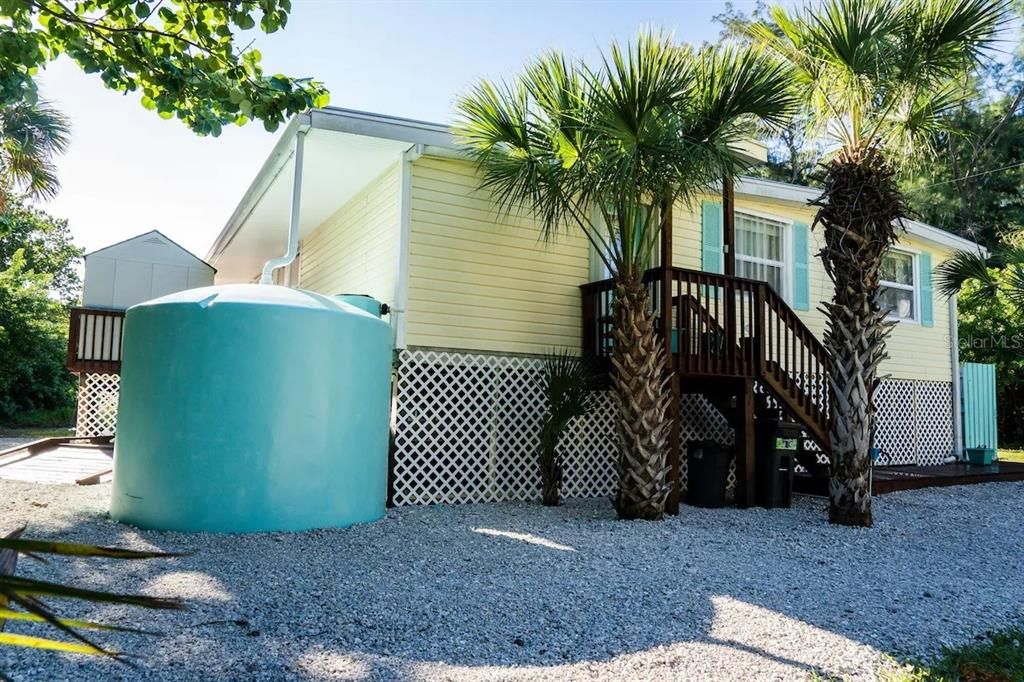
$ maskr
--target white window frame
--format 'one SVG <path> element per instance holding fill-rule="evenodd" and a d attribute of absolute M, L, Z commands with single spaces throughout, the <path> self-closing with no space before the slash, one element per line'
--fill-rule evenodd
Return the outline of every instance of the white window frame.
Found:
<path fill-rule="evenodd" d="M 741 215 L 775 222 L 782 226 L 782 261 L 776 261 L 758 257 L 741 255 L 738 250 L 734 257 L 737 263 L 741 261 L 772 266 L 781 266 L 783 291 L 778 292 L 788 304 L 792 299 L 792 287 L 793 283 L 792 270 L 793 266 L 792 249 L 792 230 L 793 220 L 788 218 L 753 209 L 737 208 L 734 212 L 734 219 L 738 219 Z"/>
<path fill-rule="evenodd" d="M 921 298 L 920 283 L 921 285 L 919 251 L 905 246 L 894 246 L 889 248 L 888 252 L 895 252 L 909 255 L 912 259 L 911 271 L 913 279 L 912 286 L 880 279 L 880 286 L 898 289 L 905 291 L 911 291 L 913 295 L 913 318 L 903 318 L 891 313 L 886 316 L 886 320 L 915 325 L 921 325 Z"/>

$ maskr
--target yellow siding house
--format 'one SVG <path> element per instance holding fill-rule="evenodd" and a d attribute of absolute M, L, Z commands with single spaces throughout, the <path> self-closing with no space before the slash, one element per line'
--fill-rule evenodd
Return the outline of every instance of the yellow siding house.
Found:
<path fill-rule="evenodd" d="M 256 281 L 265 261 L 285 251 L 293 165 L 292 140 L 299 130 L 306 133 L 302 188 L 299 258 L 282 274 L 280 282 L 326 294 L 365 293 L 388 305 L 396 343 L 396 445 L 393 490 L 395 504 L 530 498 L 538 485 L 532 464 L 541 399 L 537 382 L 540 355 L 556 347 L 582 348 L 581 284 L 605 278 L 587 239 L 576 231 L 545 244 L 531 215 L 501 215 L 444 125 L 331 108 L 294 118 L 207 255 L 219 282 Z M 879 424 L 876 444 L 891 463 L 935 463 L 958 453 L 956 303 L 937 296 L 931 284 L 933 270 L 954 251 L 979 246 L 925 224 L 908 221 L 907 230 L 887 258 L 882 301 L 896 322 L 878 394 Z M 743 177 L 735 183 L 736 275 L 767 283 L 820 340 L 826 323 L 819 306 L 830 298 L 832 286 L 817 255 L 822 246 L 820 230 L 812 229 L 815 189 Z M 612 408 L 609 401 L 597 414 L 574 426 L 566 457 L 567 495 L 607 495 L 614 487 Z M 689 270 L 722 273 L 722 198 L 713 193 L 692 205 L 674 207 L 672 266 Z M 684 396 L 682 437 L 732 440 L 730 425 L 700 396 Z"/>

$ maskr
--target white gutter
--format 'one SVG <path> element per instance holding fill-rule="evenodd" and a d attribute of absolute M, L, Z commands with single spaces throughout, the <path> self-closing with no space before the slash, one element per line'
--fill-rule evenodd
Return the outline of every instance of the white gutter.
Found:
<path fill-rule="evenodd" d="M 391 311 L 391 319 L 395 329 L 395 349 L 401 349 L 406 347 L 409 263 L 409 249 L 411 205 L 412 163 L 423 156 L 425 145 L 417 144 L 403 152 L 399 170 L 399 227 L 398 268 L 395 286 L 394 305 Z"/>
<path fill-rule="evenodd" d="M 303 167 L 304 157 L 304 142 L 308 129 L 299 129 L 296 133 L 294 156 L 294 167 L 291 200 L 291 210 L 289 227 L 287 252 L 282 256 L 270 260 L 264 265 L 260 281 L 261 284 L 271 284 L 273 280 L 273 273 L 276 269 L 290 265 L 297 255 Z"/>
<path fill-rule="evenodd" d="M 953 295 L 949 300 L 950 349 L 952 376 L 952 398 L 954 441 L 954 454 L 958 459 L 962 459 L 964 451 L 962 420 L 962 409 L 960 363 L 959 357 L 958 312 L 957 296 Z"/>

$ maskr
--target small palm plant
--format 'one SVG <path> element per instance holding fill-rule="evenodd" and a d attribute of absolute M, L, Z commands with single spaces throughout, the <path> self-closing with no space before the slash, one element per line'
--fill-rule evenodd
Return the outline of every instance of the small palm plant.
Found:
<path fill-rule="evenodd" d="M 828 322 L 824 341 L 832 359 L 830 522 L 870 527 L 872 518 L 869 476 L 879 364 L 886 358 L 886 338 L 891 329 L 879 301 L 881 264 L 885 253 L 896 240 L 907 210 L 896 176 L 931 151 L 929 145 L 950 122 L 949 113 L 963 104 L 970 93 L 966 82 L 1010 16 L 1004 0 L 823 0 L 792 10 L 778 6 L 771 9 L 769 22 L 756 22 L 739 30 L 790 63 L 812 133 L 829 139 L 838 148 L 825 166 L 823 194 L 813 203 L 818 209 L 814 224 L 822 227 L 825 244 L 820 257 L 834 285 L 833 300 L 824 306 Z"/>
<path fill-rule="evenodd" d="M 595 374 L 594 363 L 589 359 L 578 356 L 568 349 L 560 349 L 546 355 L 541 380 L 543 392 L 547 400 L 547 409 L 543 416 L 538 453 L 542 485 L 542 504 L 546 506 L 559 506 L 563 470 L 558 448 L 561 437 L 571 420 L 587 415 L 596 408 L 599 392 L 594 389 L 593 382 Z"/>
<path fill-rule="evenodd" d="M 481 172 L 480 187 L 491 192 L 500 209 L 508 213 L 531 212 L 544 240 L 555 240 L 562 232 L 578 230 L 585 235 L 615 281 L 613 368 L 613 390 L 619 409 L 619 489 L 614 503 L 620 518 L 662 518 L 669 489 L 670 392 L 667 386 L 667 359 L 656 337 L 655 321 L 643 278 L 676 199 L 690 200 L 745 167 L 736 145 L 749 138 L 754 123 L 776 126 L 785 121 L 792 104 L 787 70 L 754 46 L 693 49 L 658 34 L 644 33 L 628 46 L 613 44 L 596 68 L 553 52 L 532 63 L 511 83 L 482 82 L 457 102 L 461 119 L 455 131 Z"/>
<path fill-rule="evenodd" d="M 80 654 L 109 656 L 121 662 L 128 662 L 123 653 L 108 650 L 81 632 L 85 630 L 127 632 L 143 634 L 153 634 L 141 630 L 84 620 L 63 618 L 42 599 L 46 598 L 83 600 L 90 602 L 130 605 L 153 609 L 183 609 L 183 604 L 179 600 L 92 590 L 16 576 L 14 572 L 18 553 L 43 562 L 41 555 L 55 555 L 69 557 L 91 557 L 130 560 L 177 557 L 181 554 L 129 550 L 73 543 L 20 539 L 21 528 L 6 537 L 0 537 L 0 645 L 13 646 Z M 3 631 L 7 621 L 48 624 L 66 635 L 70 640 L 27 635 Z M 0 679 L 6 679 L 1 672 Z"/>

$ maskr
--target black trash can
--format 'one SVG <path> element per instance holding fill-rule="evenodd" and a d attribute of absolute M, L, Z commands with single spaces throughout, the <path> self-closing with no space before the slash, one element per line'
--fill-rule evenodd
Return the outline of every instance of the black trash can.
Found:
<path fill-rule="evenodd" d="M 794 469 L 799 442 L 802 435 L 802 427 L 795 423 L 766 420 L 757 435 L 760 447 L 757 452 L 758 458 L 756 467 L 757 483 L 757 505 L 767 508 L 791 507 Z M 774 431 L 774 439 L 768 436 L 769 429 Z"/>
<path fill-rule="evenodd" d="M 732 451 L 723 445 L 712 441 L 689 441 L 687 445 L 687 459 L 688 465 L 686 502 L 693 506 L 712 508 L 719 508 L 725 506 L 728 474 Z"/>

